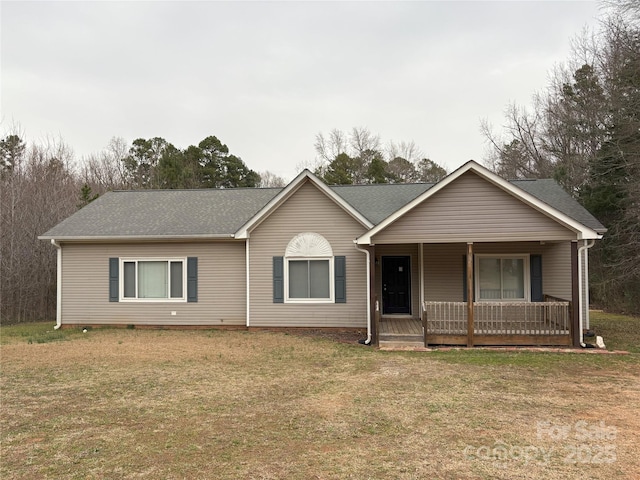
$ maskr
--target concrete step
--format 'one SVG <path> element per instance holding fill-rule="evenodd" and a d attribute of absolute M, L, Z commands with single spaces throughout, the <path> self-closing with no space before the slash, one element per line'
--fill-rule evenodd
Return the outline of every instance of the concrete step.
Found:
<path fill-rule="evenodd" d="M 379 346 L 382 347 L 424 347 L 424 339 L 420 336 L 401 336 L 395 335 L 393 336 L 380 336 L 379 341 Z"/>
<path fill-rule="evenodd" d="M 418 342 L 423 343 L 424 339 L 423 335 L 411 334 L 390 334 L 388 333 L 382 334 L 382 332 L 379 336 L 379 341 L 389 341 L 408 342 L 413 343 Z"/>

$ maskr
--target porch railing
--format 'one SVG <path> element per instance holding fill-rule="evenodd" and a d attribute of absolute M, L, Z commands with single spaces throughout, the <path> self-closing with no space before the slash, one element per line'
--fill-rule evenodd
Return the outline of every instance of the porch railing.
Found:
<path fill-rule="evenodd" d="M 546 301 L 544 302 L 474 302 L 474 335 L 567 335 L 570 330 L 570 316 L 569 301 Z M 425 334 L 446 335 L 467 335 L 467 302 L 424 302 L 424 320 Z"/>

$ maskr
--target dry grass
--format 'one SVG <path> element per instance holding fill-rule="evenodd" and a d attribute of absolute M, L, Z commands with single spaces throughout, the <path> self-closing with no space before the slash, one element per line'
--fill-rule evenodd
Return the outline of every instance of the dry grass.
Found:
<path fill-rule="evenodd" d="M 93 330 L 84 335 L 73 334 L 65 341 L 30 344 L 18 335 L 2 340 L 1 479 L 62 478 L 254 478 L 258 479 L 413 478 L 477 479 L 486 478 L 640 478 L 640 454 L 636 433 L 640 430 L 640 356 L 458 351 L 427 353 L 383 352 L 355 344 L 341 344 L 330 340 L 266 332 L 114 330 Z M 615 429 L 615 437 L 597 438 L 598 428 Z M 556 430 L 538 431 L 538 421 Z M 568 429 L 566 438 L 559 438 L 563 427 Z M 581 437 L 583 426 L 591 431 Z"/>

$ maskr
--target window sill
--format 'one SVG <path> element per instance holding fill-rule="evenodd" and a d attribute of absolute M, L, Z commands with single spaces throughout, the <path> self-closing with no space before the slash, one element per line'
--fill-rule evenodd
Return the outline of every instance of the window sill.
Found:
<path fill-rule="evenodd" d="M 335 303 L 333 299 L 285 299 L 284 303 L 287 304 L 330 304 Z"/>
<path fill-rule="evenodd" d="M 187 303 L 187 300 L 183 298 L 179 299 L 169 299 L 163 298 L 155 299 L 157 298 L 149 299 L 140 299 L 124 298 L 120 298 L 118 302 L 125 303 Z"/>

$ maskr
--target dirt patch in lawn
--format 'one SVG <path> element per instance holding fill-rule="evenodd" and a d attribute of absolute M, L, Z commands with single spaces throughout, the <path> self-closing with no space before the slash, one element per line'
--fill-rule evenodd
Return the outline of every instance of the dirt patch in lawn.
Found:
<path fill-rule="evenodd" d="M 340 343 L 349 344 L 357 344 L 361 340 L 365 340 L 367 337 L 366 331 L 342 331 L 327 329 L 298 329 L 289 332 L 289 334 L 301 337 L 325 339 Z"/>

